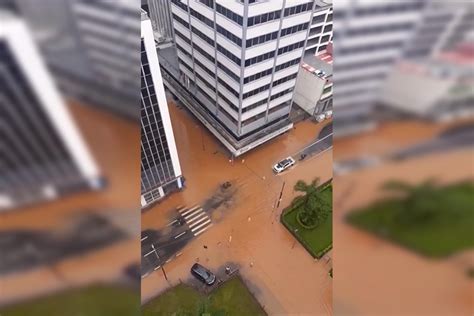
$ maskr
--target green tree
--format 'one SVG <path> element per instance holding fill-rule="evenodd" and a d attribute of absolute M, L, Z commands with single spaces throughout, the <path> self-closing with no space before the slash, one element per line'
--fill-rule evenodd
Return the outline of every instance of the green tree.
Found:
<path fill-rule="evenodd" d="M 295 204 L 301 204 L 297 217 L 303 227 L 310 228 L 315 228 L 321 223 L 325 221 L 329 215 L 325 202 L 321 197 L 320 191 L 321 193 L 320 181 L 318 177 L 309 184 L 302 180 L 297 181 L 294 187 L 295 191 L 304 193 L 295 199 Z"/>

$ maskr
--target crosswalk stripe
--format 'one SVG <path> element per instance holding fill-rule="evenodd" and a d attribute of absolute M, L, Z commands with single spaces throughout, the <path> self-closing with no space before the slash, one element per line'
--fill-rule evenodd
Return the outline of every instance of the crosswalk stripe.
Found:
<path fill-rule="evenodd" d="M 209 218 L 208 220 L 204 222 L 197 226 L 196 226 L 190 230 L 193 232 L 207 224 L 211 222 L 211 221 Z"/>
<path fill-rule="evenodd" d="M 197 219 L 203 216 L 207 216 L 207 214 L 203 212 L 200 213 L 196 215 L 198 216 L 196 216 L 190 219 L 187 219 L 186 222 L 188 225 Z"/>
<path fill-rule="evenodd" d="M 203 221 L 208 219 L 210 220 L 208 216 L 207 217 L 203 217 L 191 225 L 188 222 L 188 224 L 191 229 L 197 225 L 201 222 L 203 222 Z"/>
<path fill-rule="evenodd" d="M 213 226 L 212 222 L 211 224 L 198 231 L 194 233 L 194 236 L 197 236 L 204 232 L 208 229 Z"/>
<path fill-rule="evenodd" d="M 197 205 L 191 208 L 186 210 L 185 208 L 184 212 L 182 209 L 180 212 L 182 216 L 183 216 L 189 213 L 190 212 L 194 211 L 196 209 L 200 207 Z"/>
<path fill-rule="evenodd" d="M 183 217 L 187 220 L 194 215 L 203 212 L 202 208 L 199 208 L 192 212 L 187 214 L 184 216 Z"/>

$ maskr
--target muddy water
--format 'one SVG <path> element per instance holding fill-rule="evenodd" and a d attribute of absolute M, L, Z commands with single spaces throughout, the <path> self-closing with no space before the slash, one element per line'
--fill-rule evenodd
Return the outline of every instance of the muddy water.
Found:
<path fill-rule="evenodd" d="M 214 224 L 211 228 L 187 245 L 181 256 L 164 266 L 169 283 L 165 280 L 162 272 L 158 271 L 142 280 L 142 302 L 147 300 L 173 284 L 189 278 L 189 268 L 195 260 L 217 271 L 230 262 L 239 267 L 244 278 L 259 301 L 270 314 L 309 313 L 324 315 L 330 314 L 332 302 L 331 280 L 327 275 L 331 263 L 316 262 L 299 244 L 295 245 L 294 240 L 278 221 L 282 209 L 294 198 L 293 185 L 299 179 L 310 180 L 317 176 L 324 182 L 332 176 L 332 155 L 331 151 L 298 164 L 292 169 L 278 176 L 274 175 L 271 168 L 274 163 L 307 145 L 316 137 L 322 127 L 309 122 L 298 123 L 297 128 L 232 162 L 223 149 L 210 134 L 185 111 L 170 104 L 170 111 L 183 173 L 186 178 L 186 189 L 170 196 L 142 216 L 142 228 L 157 228 L 175 214 L 173 208 L 177 205 L 207 205 L 206 201 L 219 195 L 219 184 L 231 180 L 233 191 L 225 202 L 211 211 Z M 283 198 L 279 208 L 274 208 L 284 182 Z"/>
<path fill-rule="evenodd" d="M 367 155 L 385 155 L 418 143 L 429 140 L 443 131 L 452 127 L 470 122 L 472 122 L 472 119 L 464 119 L 459 121 L 443 123 L 436 123 L 417 120 L 410 120 L 394 121 L 382 123 L 374 130 L 351 136 L 340 138 L 334 140 L 334 160 L 337 161 Z"/>
<path fill-rule="evenodd" d="M 383 193 L 379 188 L 386 180 L 401 179 L 410 183 L 418 183 L 434 176 L 440 183 L 456 182 L 473 176 L 466 170 L 472 170 L 472 150 L 460 150 L 447 153 L 426 156 L 399 163 L 385 164 L 376 168 L 362 170 L 334 179 L 334 241 L 336 252 L 334 256 L 334 267 L 335 275 L 334 288 L 335 292 L 334 301 L 335 312 L 339 314 L 381 315 L 390 310 L 399 315 L 468 315 L 472 313 L 472 282 L 466 275 L 466 270 L 474 259 L 474 251 L 467 251 L 446 259 L 431 260 L 421 257 L 410 251 L 396 246 L 346 224 L 343 218 L 355 208 L 368 204 Z"/>
<path fill-rule="evenodd" d="M 123 275 L 123 268 L 132 262 L 138 262 L 140 247 L 138 236 L 139 231 L 139 205 L 140 187 L 138 182 L 140 177 L 139 132 L 139 124 L 84 105 L 71 104 L 70 109 L 91 151 L 107 180 L 108 185 L 103 191 L 72 194 L 53 202 L 31 206 L 0 214 L 0 230 L 19 228 L 48 229 L 60 226 L 64 227 L 70 224 L 69 220 L 85 210 L 101 213 L 130 234 L 137 236 L 136 240 L 127 240 L 116 243 L 104 249 L 63 260 L 53 265 L 23 273 L 0 277 L 0 304 L 41 294 L 74 285 L 85 284 L 100 280 L 115 280 Z M 129 179 L 137 179 L 136 184 Z"/>

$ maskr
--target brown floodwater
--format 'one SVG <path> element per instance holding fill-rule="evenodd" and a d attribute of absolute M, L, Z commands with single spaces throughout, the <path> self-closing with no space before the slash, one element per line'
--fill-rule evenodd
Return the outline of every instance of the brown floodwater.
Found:
<path fill-rule="evenodd" d="M 159 228 L 177 213 L 173 210 L 177 205 L 191 206 L 205 203 L 225 181 L 232 181 L 235 191 L 229 202 L 214 211 L 212 215 L 214 225 L 204 233 L 190 242 L 176 259 L 165 265 L 168 283 L 159 269 L 142 280 L 142 303 L 173 285 L 190 277 L 189 270 L 195 260 L 216 271 L 230 262 L 237 266 L 250 289 L 269 314 L 307 314 L 330 315 L 332 310 L 332 280 L 327 274 L 331 267 L 331 261 L 315 261 L 294 239 L 278 221 L 282 210 L 296 195 L 292 188 L 298 179 L 309 181 L 318 176 L 324 182 L 332 177 L 332 150 L 308 159 L 280 175 L 274 175 L 271 168 L 274 163 L 304 147 L 315 139 L 323 125 L 309 122 L 301 122 L 292 130 L 233 161 L 229 161 L 229 156 L 213 136 L 184 109 L 179 109 L 170 102 L 170 111 L 183 173 L 186 179 L 186 188 L 182 191 L 171 195 L 142 215 L 142 228 Z M 280 207 L 274 208 L 284 182 L 285 184 Z"/>

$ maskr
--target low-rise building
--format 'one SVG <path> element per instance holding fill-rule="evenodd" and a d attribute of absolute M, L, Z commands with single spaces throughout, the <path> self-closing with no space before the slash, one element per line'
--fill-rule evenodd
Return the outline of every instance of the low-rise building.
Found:
<path fill-rule="evenodd" d="M 326 47 L 328 48 L 314 55 L 310 53 L 305 55 L 298 74 L 294 96 L 294 103 L 309 114 L 315 118 L 332 110 L 332 93 L 333 89 L 332 74 L 332 42 Z"/>
<path fill-rule="evenodd" d="M 402 62 L 393 70 L 383 87 L 381 95 L 381 103 L 404 113 L 427 119 L 444 120 L 463 116 L 472 116 L 474 112 L 472 108 L 474 101 L 474 91 L 472 87 L 474 80 L 473 64 L 474 60 L 474 44 L 461 44 L 455 49 L 449 52 L 442 53 L 435 57 L 422 61 Z"/>

